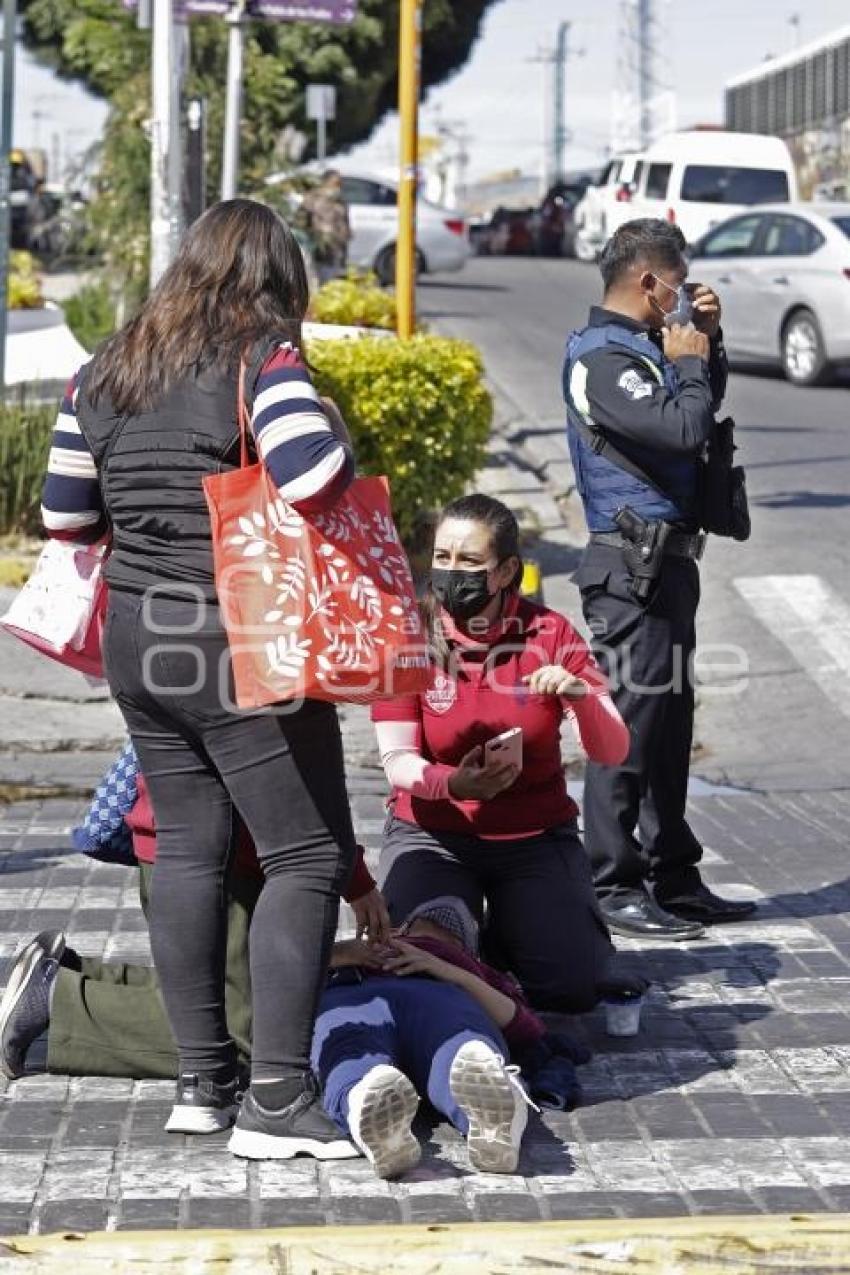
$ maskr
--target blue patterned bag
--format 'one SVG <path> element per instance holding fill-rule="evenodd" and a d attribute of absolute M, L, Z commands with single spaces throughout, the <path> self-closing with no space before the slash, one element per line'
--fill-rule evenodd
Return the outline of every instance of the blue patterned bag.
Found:
<path fill-rule="evenodd" d="M 123 818 L 130 812 L 137 801 L 140 767 L 132 744 L 128 743 L 97 787 L 88 811 L 81 825 L 72 831 L 72 840 L 76 849 L 99 861 L 135 866 L 137 861 L 133 853 L 132 835 Z"/>

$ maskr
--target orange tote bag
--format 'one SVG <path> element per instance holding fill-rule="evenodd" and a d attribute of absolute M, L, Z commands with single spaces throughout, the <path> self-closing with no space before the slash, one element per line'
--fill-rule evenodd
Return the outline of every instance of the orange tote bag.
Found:
<path fill-rule="evenodd" d="M 426 637 L 420 619 L 409 564 L 393 521 L 387 480 L 379 477 L 357 478 L 333 508 L 321 514 L 301 515 L 281 497 L 262 462 L 248 464 L 247 432 L 250 427 L 244 397 L 244 367 L 240 373 L 239 404 L 241 468 L 203 479 L 211 519 L 216 585 L 231 656 L 237 707 L 250 710 L 300 698 L 363 703 L 418 691 L 427 686 L 429 661 Z"/>

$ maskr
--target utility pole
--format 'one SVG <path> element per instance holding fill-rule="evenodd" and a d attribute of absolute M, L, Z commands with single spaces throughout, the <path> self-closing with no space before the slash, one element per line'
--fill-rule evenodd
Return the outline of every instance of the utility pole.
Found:
<path fill-rule="evenodd" d="M 571 23 L 567 22 L 560 22 L 558 29 L 554 59 L 554 116 L 553 139 L 553 177 L 556 182 L 564 180 L 565 174 L 565 156 L 567 136 L 565 96 L 565 82 L 568 53 L 568 37 Z"/>
<path fill-rule="evenodd" d="M 399 222 L 396 255 L 397 332 L 400 338 L 410 338 L 415 330 L 416 240 L 416 208 L 418 181 L 418 120 L 423 0 L 401 0 L 399 64 L 399 108 L 401 139 L 400 152 L 400 179 L 398 201 Z"/>
<path fill-rule="evenodd" d="M 611 149 L 616 152 L 641 149 L 647 146 L 660 134 L 674 129 L 676 117 L 676 94 L 665 78 L 666 64 L 659 55 L 666 41 L 664 7 L 656 0 L 620 0 L 616 88 L 613 95 L 611 121 Z"/>
<path fill-rule="evenodd" d="M 652 102 L 654 83 L 654 53 L 652 33 L 652 0 L 638 0 L 638 94 L 640 146 L 647 147 L 652 139 Z"/>
<path fill-rule="evenodd" d="M 17 23 L 16 0 L 3 0 L 2 86 L 0 90 L 0 397 L 6 398 L 5 370 L 6 352 L 9 256 L 11 227 L 10 206 L 10 152 L 12 147 L 13 127 L 15 51 L 15 42 Z"/>
<path fill-rule="evenodd" d="M 150 284 L 153 289 L 171 262 L 179 245 L 181 222 L 179 187 L 173 186 L 175 172 L 179 173 L 179 147 L 175 148 L 175 128 L 174 117 L 175 97 L 174 82 L 176 78 L 172 0 L 153 0 L 151 150 L 151 209 Z"/>
<path fill-rule="evenodd" d="M 235 199 L 238 183 L 240 138 L 244 69 L 244 30 L 243 23 L 247 0 L 234 0 L 226 18 L 229 28 L 229 34 L 223 155 L 221 189 L 221 200 Z"/>

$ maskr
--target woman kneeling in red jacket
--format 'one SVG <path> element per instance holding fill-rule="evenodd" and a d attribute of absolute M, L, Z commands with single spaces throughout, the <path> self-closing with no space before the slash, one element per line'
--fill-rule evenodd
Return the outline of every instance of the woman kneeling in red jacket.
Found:
<path fill-rule="evenodd" d="M 423 605 L 436 662 L 429 687 L 421 693 L 375 704 L 372 710 L 383 764 L 392 790 L 378 876 L 393 922 L 397 924 L 425 901 L 441 894 L 462 897 L 479 922 L 487 905 L 486 950 L 515 974 L 535 1007 L 575 1013 L 592 1008 L 606 984 L 613 947 L 596 901 L 588 862 L 577 829 L 577 806 L 567 791 L 560 749 L 560 730 L 565 717 L 574 721 L 588 758 L 603 764 L 620 764 L 629 750 L 629 734 L 608 693 L 607 684 L 588 647 L 565 617 L 519 596 L 522 568 L 517 520 L 504 504 L 481 493 L 454 500 L 443 510 L 436 531 L 430 587 Z M 521 742 L 521 753 L 488 753 L 487 742 L 518 728 L 509 749 Z"/>

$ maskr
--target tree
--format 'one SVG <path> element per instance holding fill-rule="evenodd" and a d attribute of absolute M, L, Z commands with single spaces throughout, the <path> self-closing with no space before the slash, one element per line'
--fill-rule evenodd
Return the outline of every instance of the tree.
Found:
<path fill-rule="evenodd" d="M 150 34 L 136 29 L 134 16 L 126 12 L 118 0 L 21 0 L 24 39 L 37 58 L 110 102 L 111 109 L 102 144 L 99 192 L 92 210 L 93 229 L 113 270 L 134 289 L 144 286 L 147 270 L 148 141 L 144 130 L 149 108 Z M 245 50 L 245 97 L 241 139 L 243 188 L 254 189 L 271 170 L 281 167 L 280 134 L 289 125 L 309 132 L 305 116 L 305 86 L 312 81 L 335 83 L 338 90 L 338 116 L 330 141 L 339 150 L 364 139 L 396 102 L 399 0 L 360 0 L 357 18 L 348 28 L 305 23 L 250 22 Z M 479 32 L 484 11 L 496 0 L 425 0 L 422 71 L 424 88 L 439 83 L 464 63 Z M 209 196 L 214 199 L 219 183 L 227 46 L 225 23 L 216 19 L 191 20 L 191 63 L 186 91 L 208 100 Z"/>

